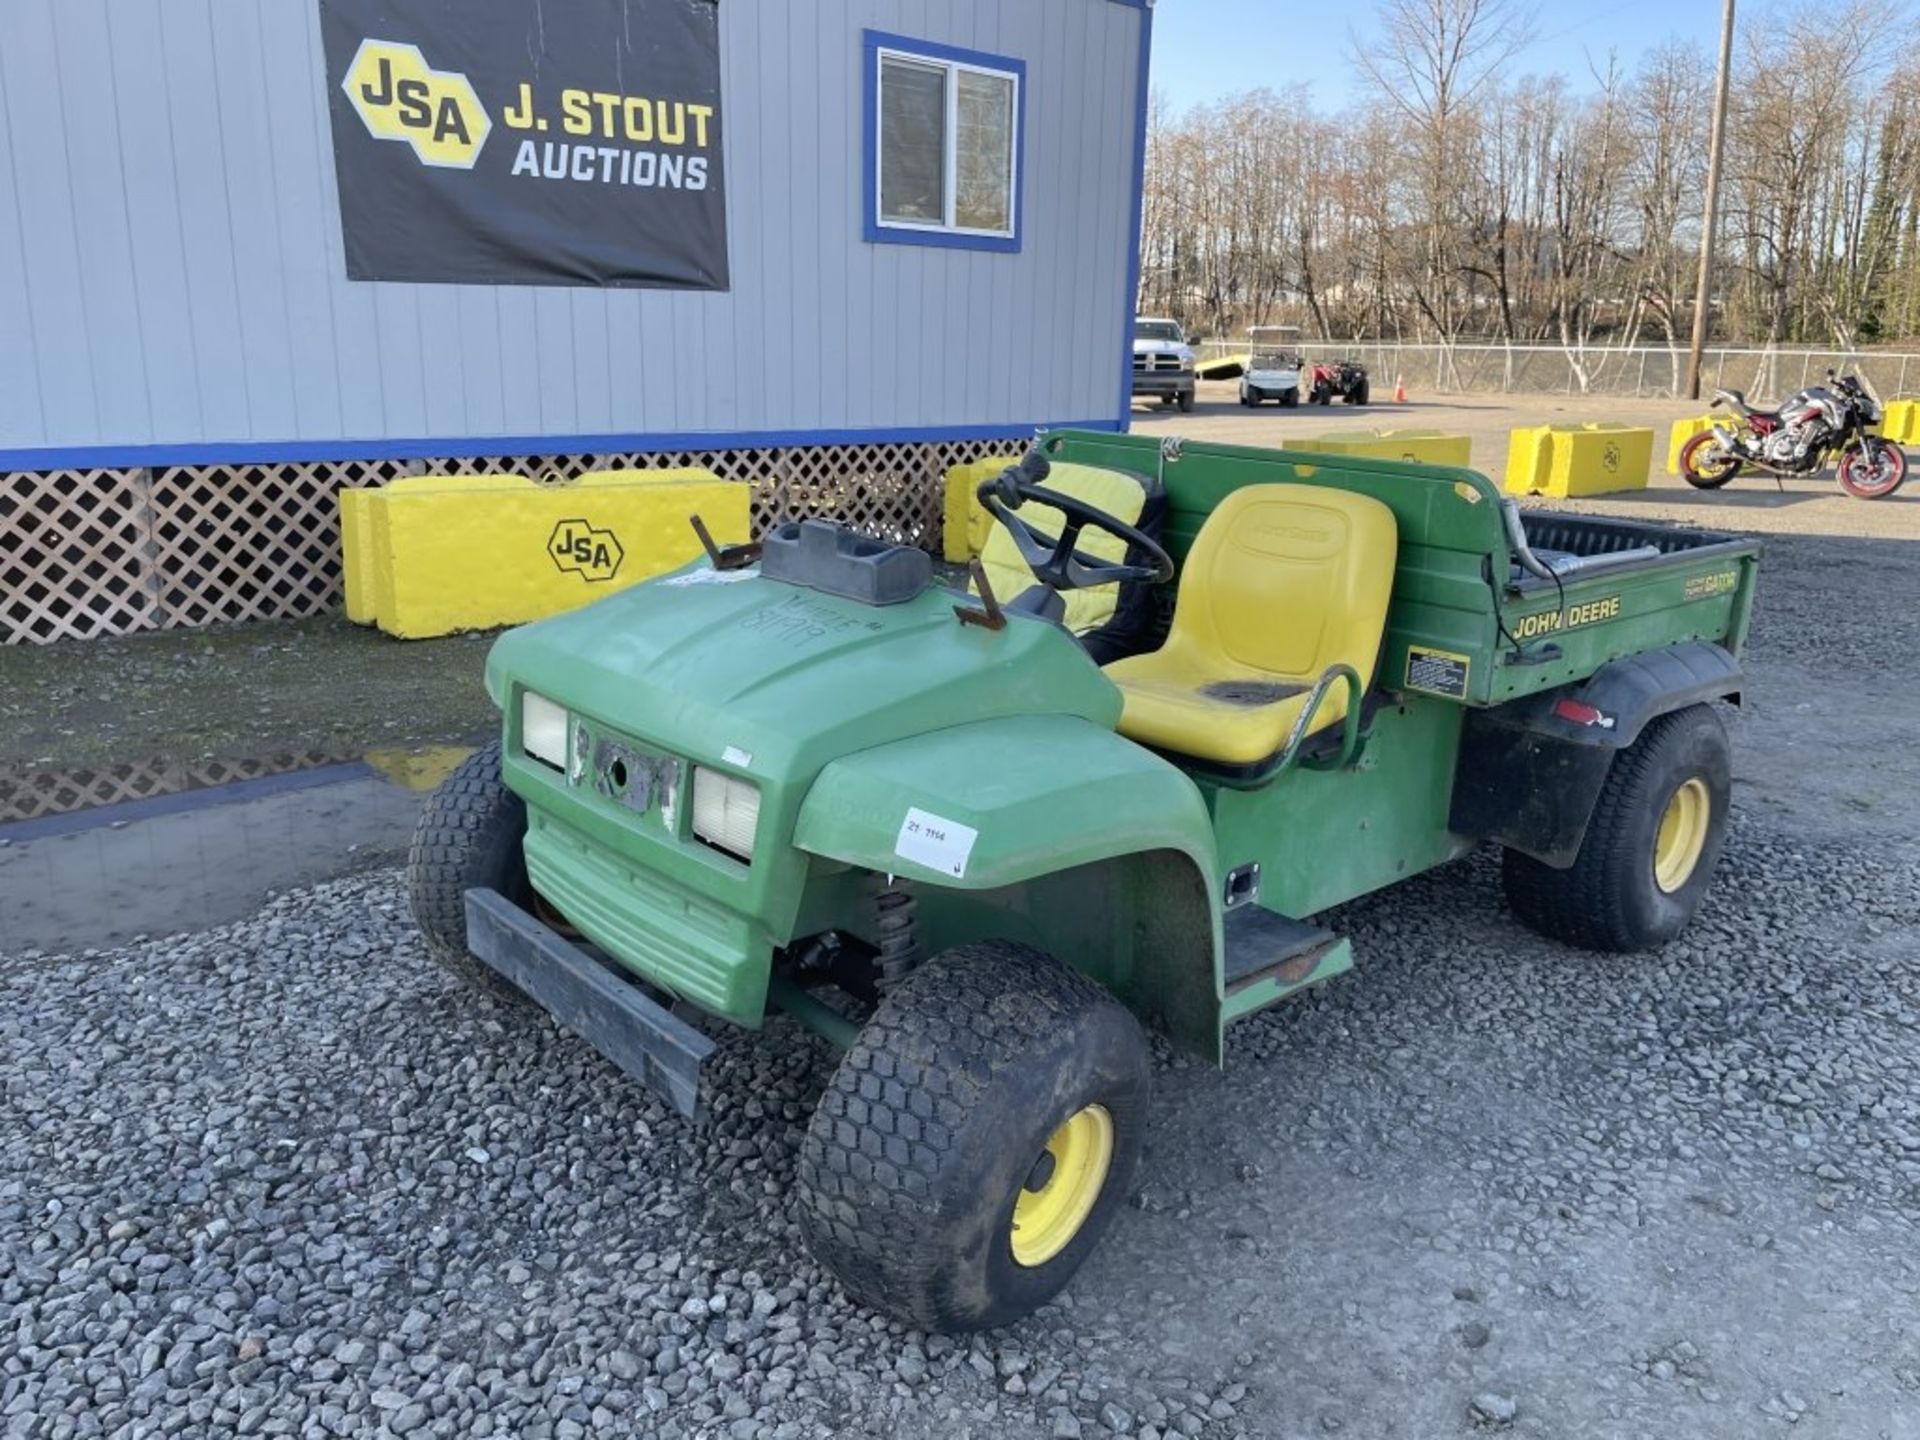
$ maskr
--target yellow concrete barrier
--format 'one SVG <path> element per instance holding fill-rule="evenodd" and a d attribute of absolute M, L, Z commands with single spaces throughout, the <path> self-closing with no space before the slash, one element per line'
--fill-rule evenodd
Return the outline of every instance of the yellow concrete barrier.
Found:
<path fill-rule="evenodd" d="M 1901 399 L 1886 402 L 1880 432 L 1884 438 L 1900 444 L 1920 444 L 1920 399 Z"/>
<path fill-rule="evenodd" d="M 1471 441 L 1469 436 L 1425 429 L 1386 429 L 1381 430 L 1333 431 L 1286 442 L 1285 449 L 1385 458 L 1439 465 L 1466 466 L 1470 464 Z"/>
<path fill-rule="evenodd" d="M 340 492 L 340 521 L 343 555 L 343 581 L 346 617 L 354 623 L 372 624 L 376 621 L 375 591 L 377 566 L 373 559 L 374 515 L 384 498 L 395 493 L 416 494 L 526 487 L 533 483 L 515 473 L 490 475 L 428 475 L 399 477 L 384 487 L 344 489 Z"/>
<path fill-rule="evenodd" d="M 1560 497 L 1600 494 L 1620 490 L 1646 488 L 1652 455 L 1653 429 L 1592 422 L 1584 425 L 1521 427 L 1511 431 L 1505 485 L 1508 493 L 1534 493 Z"/>
<path fill-rule="evenodd" d="M 1666 474 L 1680 475 L 1679 456 L 1686 443 L 1694 436 L 1729 418 L 1725 416 L 1707 415 L 1680 419 L 1674 422 L 1669 432 L 1666 468 Z"/>
<path fill-rule="evenodd" d="M 971 557 L 979 554 L 991 529 L 992 521 L 977 499 L 977 486 L 1020 460 L 1019 454 L 989 457 L 952 466 L 944 474 L 943 539 L 943 557 L 950 563 L 965 564 Z"/>
<path fill-rule="evenodd" d="M 349 598 L 389 634 L 413 638 L 520 623 L 580 606 L 684 563 L 701 552 L 688 518 L 698 512 L 719 544 L 742 542 L 749 536 L 749 486 L 720 480 L 704 469 L 602 472 L 566 486 L 544 486 L 512 476 L 439 477 L 440 486 L 397 483 L 371 499 L 343 505 L 343 528 L 350 508 L 358 511 L 349 563 L 357 572 Z"/>

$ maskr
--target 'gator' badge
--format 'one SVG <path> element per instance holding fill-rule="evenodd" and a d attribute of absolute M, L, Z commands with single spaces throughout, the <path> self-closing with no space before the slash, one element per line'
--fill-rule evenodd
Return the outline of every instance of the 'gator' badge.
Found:
<path fill-rule="evenodd" d="M 616 577 L 624 557 L 623 550 L 612 529 L 595 528 L 583 519 L 568 519 L 558 522 L 549 540 L 548 551 L 556 566 L 564 573 L 577 573 L 590 582 L 608 581 Z"/>
<path fill-rule="evenodd" d="M 1736 589 L 1738 584 L 1738 573 L 1735 569 L 1710 574 L 1693 576 L 1686 580 L 1684 588 L 1684 598 L 1689 601 L 1709 598 L 1729 593 Z"/>

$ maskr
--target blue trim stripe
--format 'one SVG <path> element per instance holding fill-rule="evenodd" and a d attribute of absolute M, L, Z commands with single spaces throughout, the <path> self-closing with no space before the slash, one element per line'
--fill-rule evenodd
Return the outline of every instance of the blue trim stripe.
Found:
<path fill-rule="evenodd" d="M 1019 253 L 1023 228 L 1023 198 L 1026 185 L 1025 159 L 1027 72 L 1025 61 L 865 28 L 863 35 L 863 238 L 870 243 L 904 244 L 1008 253 Z M 962 233 L 944 229 L 921 229 L 880 223 L 877 187 L 879 55 L 882 48 L 932 60 L 965 64 L 1012 74 L 1017 78 L 1014 152 L 1013 234 L 1009 237 Z"/>
<path fill-rule="evenodd" d="M 473 458 L 522 455 L 636 453 L 794 447 L 842 444 L 918 443 L 1028 438 L 1038 429 L 1125 430 L 1125 420 L 1101 419 L 875 429 L 798 430 L 738 432 L 627 433 L 515 436 L 452 436 L 388 439 L 301 441 L 245 441 L 0 449 L 0 471 L 31 471 L 73 468 L 141 468 L 182 465 Z"/>
<path fill-rule="evenodd" d="M 1150 66 L 1153 10 L 1150 3 L 1141 3 L 1140 7 L 1140 39 L 1136 73 L 1137 111 L 1135 127 L 1132 208 L 1130 227 L 1131 241 L 1123 329 L 1118 427 L 1123 432 L 1130 428 L 1132 404 L 1132 336 L 1140 283 L 1146 153 L 1149 104 Z"/>

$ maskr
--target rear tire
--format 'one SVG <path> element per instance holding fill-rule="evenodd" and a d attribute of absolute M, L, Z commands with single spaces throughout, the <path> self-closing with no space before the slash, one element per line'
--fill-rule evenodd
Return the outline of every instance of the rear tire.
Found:
<path fill-rule="evenodd" d="M 491 888 L 522 908 L 531 908 L 534 898 L 521 849 L 527 823 L 524 802 L 505 787 L 501 774 L 501 748 L 497 740 L 468 756 L 430 796 L 415 826 L 408 854 L 407 883 L 410 905 L 431 959 L 462 982 L 503 997 L 526 998 L 500 974 L 468 952 L 464 893 L 470 888 Z"/>
<path fill-rule="evenodd" d="M 1741 461 L 1719 449 L 1719 441 L 1711 431 L 1703 431 L 1689 438 L 1683 446 L 1678 459 L 1678 466 L 1683 479 L 1696 488 L 1706 490 L 1718 489 L 1736 477 L 1741 467 Z M 1710 446 L 1714 447 L 1719 458 L 1702 458 L 1702 453 Z"/>
<path fill-rule="evenodd" d="M 1691 919 L 1707 889 L 1724 840 L 1730 792 L 1730 749 L 1723 722 L 1709 705 L 1697 704 L 1650 721 L 1635 742 L 1615 756 L 1573 866 L 1562 870 L 1514 850 L 1503 852 L 1503 884 L 1514 915 L 1538 933 L 1587 949 L 1620 952 L 1650 948 L 1674 938 Z"/>
<path fill-rule="evenodd" d="M 1150 1078 L 1150 1054 L 1135 1018 L 1094 983 L 1040 952 L 1012 942 L 990 941 L 956 947 L 927 962 L 887 996 L 841 1061 L 809 1125 L 796 1172 L 797 1215 L 810 1250 L 856 1301 L 926 1331 L 970 1330 L 1009 1324 L 1047 1302 L 1068 1283 L 1124 1200 L 1143 1140 Z"/>

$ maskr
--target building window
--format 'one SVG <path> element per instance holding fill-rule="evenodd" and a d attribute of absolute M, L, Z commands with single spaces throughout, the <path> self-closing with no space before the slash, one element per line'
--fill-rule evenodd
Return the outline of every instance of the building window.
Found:
<path fill-rule="evenodd" d="M 1019 249 L 1022 118 L 1025 65 L 1022 61 L 869 31 L 866 35 L 866 238 L 871 241 L 1013 251 Z"/>

